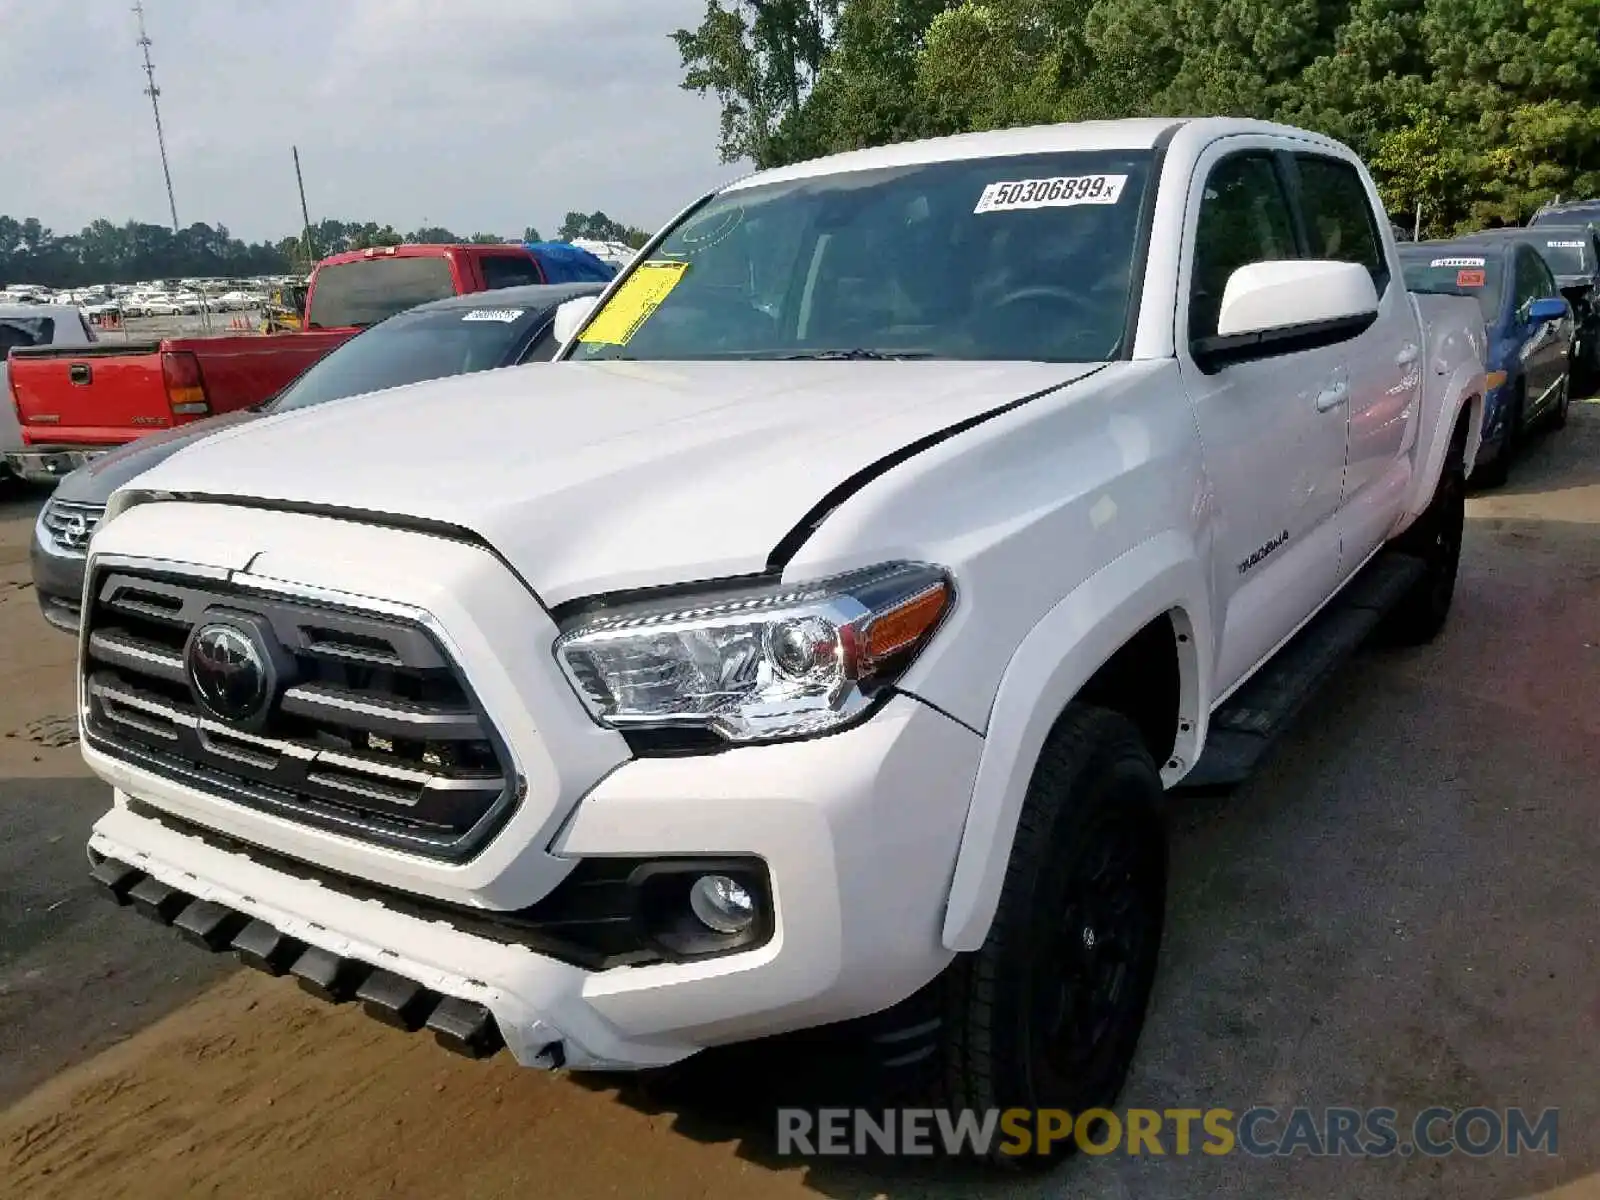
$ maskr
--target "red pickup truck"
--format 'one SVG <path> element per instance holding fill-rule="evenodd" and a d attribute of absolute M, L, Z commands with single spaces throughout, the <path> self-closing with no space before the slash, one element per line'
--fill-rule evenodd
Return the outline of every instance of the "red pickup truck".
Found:
<path fill-rule="evenodd" d="M 47 484 L 100 453 L 149 433 L 216 414 L 250 407 L 270 399 L 319 358 L 367 326 L 425 301 L 516 285 L 553 281 L 537 251 L 518 244 L 486 245 L 406 245 L 345 252 L 320 261 L 310 279 L 303 330 L 284 334 L 178 338 L 15 350 L 9 356 L 10 391 L 22 432 L 22 449 L 5 453 L 6 466 L 27 481 Z"/>

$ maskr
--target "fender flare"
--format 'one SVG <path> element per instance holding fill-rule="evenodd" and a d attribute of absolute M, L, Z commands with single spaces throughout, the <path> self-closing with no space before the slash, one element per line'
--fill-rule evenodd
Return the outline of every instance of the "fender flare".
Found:
<path fill-rule="evenodd" d="M 1458 365 L 1441 390 L 1443 400 L 1431 425 L 1426 424 L 1419 436 L 1417 466 L 1409 495 L 1389 535 L 1391 539 L 1404 532 L 1429 506 L 1442 474 L 1451 439 L 1463 408 L 1470 407 L 1470 417 L 1464 454 L 1464 466 L 1467 474 L 1471 475 L 1481 443 L 1485 411 L 1485 374 L 1481 364 L 1468 362 Z M 1429 414 L 1425 411 L 1423 415 L 1425 422 Z"/>
<path fill-rule="evenodd" d="M 957 952 L 981 948 L 996 913 L 1025 794 L 1045 740 L 1063 710 L 1104 663 L 1151 621 L 1170 612 L 1180 636 L 1180 717 L 1187 730 L 1179 733 L 1171 761 L 1162 771 L 1169 786 L 1192 765 L 1203 742 L 1208 711 L 1213 634 L 1206 572 L 1191 535 L 1173 529 L 1154 536 L 1106 565 L 1054 606 L 1022 640 L 1006 668 L 993 705 L 950 888 L 942 934 L 943 946 Z"/>

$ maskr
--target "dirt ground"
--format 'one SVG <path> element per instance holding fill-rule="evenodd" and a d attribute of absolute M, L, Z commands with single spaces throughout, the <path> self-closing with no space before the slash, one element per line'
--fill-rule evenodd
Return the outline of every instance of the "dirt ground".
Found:
<path fill-rule="evenodd" d="M 581 1080 L 453 1059 L 431 1044 L 302 997 L 290 984 L 231 969 L 90 894 L 82 848 L 88 826 L 107 801 L 70 744 L 72 642 L 44 627 L 27 584 L 26 543 L 38 497 L 0 505 L 0 1105 L 0 1196 L 69 1200 L 85 1197 L 684 1197 L 1188 1197 L 1195 1196 L 1600 1197 L 1600 965 L 1595 920 L 1600 891 L 1600 405 L 1577 405 L 1567 431 L 1540 440 L 1503 490 L 1473 499 L 1457 611 L 1444 638 L 1419 652 L 1366 651 L 1320 696 L 1261 775 L 1233 794 L 1175 801 L 1173 909 L 1153 1008 L 1125 1105 L 1247 1108 L 1251 1104 L 1560 1107 L 1559 1155 L 1441 1159 L 1080 1158 L 1045 1179 L 1004 1179 L 924 1165 L 801 1163 L 773 1158 L 768 1101 L 779 1065 L 761 1050 L 726 1054 L 683 1079 Z"/>

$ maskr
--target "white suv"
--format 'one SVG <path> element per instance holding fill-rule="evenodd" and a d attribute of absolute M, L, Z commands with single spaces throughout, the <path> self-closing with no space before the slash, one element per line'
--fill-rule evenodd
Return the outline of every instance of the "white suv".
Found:
<path fill-rule="evenodd" d="M 1347 148 L 1296 129 L 1231 120 L 1118 122 L 1003 131 L 853 153 L 754 175 L 703 199 L 670 225 L 590 309 L 568 308 L 565 361 L 430 383 L 215 434 L 116 493 L 90 548 L 82 633 L 83 752 L 116 794 L 89 845 L 104 890 L 192 938 L 472 1055 L 508 1047 L 522 1064 L 587 1068 L 665 1065 L 709 1046 L 937 1001 L 903 1021 L 902 1052 L 933 1051 L 960 1105 L 1086 1108 L 1115 1098 L 1139 1035 L 1162 933 L 1166 856 L 1159 801 L 1180 779 L 1242 776 L 1303 690 L 1380 620 L 1410 641 L 1439 630 L 1451 600 L 1483 384 L 1481 320 L 1473 301 L 1407 294 L 1373 183 Z"/>

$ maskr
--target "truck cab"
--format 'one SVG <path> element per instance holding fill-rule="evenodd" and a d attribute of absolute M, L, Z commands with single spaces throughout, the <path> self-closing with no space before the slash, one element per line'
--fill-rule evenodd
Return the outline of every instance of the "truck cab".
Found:
<path fill-rule="evenodd" d="M 519 244 L 401 245 L 346 251 L 321 260 L 313 273 L 305 306 L 305 329 L 362 328 L 428 301 L 506 287 L 550 282 L 545 271 L 530 250 Z"/>

